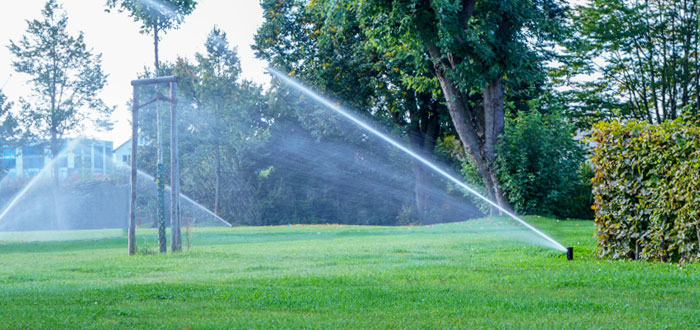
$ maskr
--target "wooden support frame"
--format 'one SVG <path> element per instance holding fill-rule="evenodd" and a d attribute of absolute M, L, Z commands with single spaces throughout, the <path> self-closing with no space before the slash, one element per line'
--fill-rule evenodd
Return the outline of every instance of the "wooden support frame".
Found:
<path fill-rule="evenodd" d="M 130 183 L 130 205 L 128 235 L 128 255 L 134 255 L 137 250 L 135 238 L 136 216 L 136 204 L 137 194 L 136 189 L 138 173 L 137 168 L 138 144 L 139 133 L 138 128 L 138 117 L 139 109 L 158 101 L 165 101 L 170 103 L 171 117 L 171 135 L 170 139 L 171 143 L 171 176 L 170 180 L 171 186 L 171 251 L 177 251 L 181 250 L 180 211 L 179 163 L 176 109 L 177 107 L 177 84 L 179 79 L 175 76 L 160 77 L 134 80 L 130 83 L 133 87 L 132 116 L 131 166 Z M 142 86 L 156 85 L 158 84 L 169 84 L 170 88 L 170 93 L 169 97 L 165 97 L 159 92 L 150 100 L 142 104 L 139 103 L 138 96 L 138 88 Z"/>

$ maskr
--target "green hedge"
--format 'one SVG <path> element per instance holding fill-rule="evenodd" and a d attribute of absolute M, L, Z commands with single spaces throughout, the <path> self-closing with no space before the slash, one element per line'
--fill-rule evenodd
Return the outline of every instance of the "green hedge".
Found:
<path fill-rule="evenodd" d="M 614 258 L 626 258 L 648 260 L 690 262 L 700 260 L 700 128 L 698 124 L 680 120 L 654 125 L 637 121 L 601 123 L 597 125 L 593 140 L 596 146 L 592 162 L 596 172 L 593 181 L 594 205 L 600 256 Z"/>

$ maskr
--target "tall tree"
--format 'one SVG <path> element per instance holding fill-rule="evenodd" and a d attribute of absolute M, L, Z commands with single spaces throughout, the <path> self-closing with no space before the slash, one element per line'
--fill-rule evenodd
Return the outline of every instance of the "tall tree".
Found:
<path fill-rule="evenodd" d="M 33 92 L 30 101 L 21 98 L 23 105 L 22 120 L 26 125 L 29 132 L 39 137 L 50 137 L 51 158 L 55 158 L 59 155 L 61 147 L 61 138 L 66 134 L 82 128 L 89 122 L 101 126 L 109 125 L 107 119 L 115 108 L 106 106 L 97 94 L 105 87 L 107 77 L 101 70 L 101 55 L 93 55 L 84 42 L 84 36 L 81 31 L 76 38 L 67 33 L 68 17 L 56 0 L 48 0 L 42 11 L 42 19 L 27 21 L 28 26 L 25 35 L 17 42 L 11 40 L 8 48 L 15 57 L 13 64 L 15 71 L 29 75 L 29 83 Z M 54 160 L 52 168 L 54 183 L 54 225 L 59 225 L 62 214 L 58 200 L 59 176 L 59 164 Z"/>
<path fill-rule="evenodd" d="M 199 82 L 195 87 L 199 102 L 203 105 L 203 110 L 210 114 L 205 121 L 209 129 L 203 129 L 201 133 L 206 134 L 206 141 L 212 146 L 215 159 L 215 180 L 214 213 L 218 214 L 220 207 L 220 194 L 222 177 L 222 146 L 227 138 L 223 134 L 224 126 L 234 106 L 236 92 L 240 89 L 238 81 L 241 70 L 236 49 L 231 48 L 224 32 L 215 26 L 208 36 L 205 44 L 206 52 L 202 54 L 195 54 L 198 64 Z"/>
<path fill-rule="evenodd" d="M 390 54 L 409 54 L 417 60 L 427 60 L 433 63 L 431 76 L 422 72 L 406 75 L 405 80 L 411 82 L 418 89 L 432 88 L 437 82 L 446 101 L 453 125 L 467 153 L 473 161 L 490 197 L 504 207 L 510 208 L 496 173 L 496 144 L 500 135 L 504 133 L 504 114 L 509 90 L 507 86 L 535 80 L 542 75 L 544 62 L 550 53 L 546 51 L 560 35 L 560 22 L 566 10 L 554 0 L 512 0 L 508 1 L 480 0 L 443 1 L 439 0 L 373 0 L 369 1 L 356 1 L 357 5 L 348 8 L 357 16 L 361 17 L 363 25 L 377 47 Z"/>
<path fill-rule="evenodd" d="M 97 94 L 105 87 L 107 76 L 101 69 L 101 55 L 95 55 L 85 44 L 83 31 L 76 38 L 67 33 L 68 18 L 56 0 L 49 0 L 44 6 L 41 19 L 27 21 L 28 26 L 25 35 L 17 42 L 11 40 L 8 48 L 15 57 L 13 65 L 16 71 L 28 75 L 32 93 L 30 100 L 20 99 L 23 104 L 22 118 L 27 124 L 30 132 L 40 137 L 50 137 L 51 157 L 56 157 L 60 151 L 60 140 L 65 134 L 79 130 L 89 122 L 103 128 L 109 124 L 107 119 L 114 109 L 106 105 Z M 58 179 L 58 166 L 53 167 L 54 178 Z"/>
<path fill-rule="evenodd" d="M 217 214 L 224 219 L 240 223 L 257 224 L 255 211 L 259 202 L 250 200 L 251 183 L 257 176 L 256 168 L 251 164 L 253 156 L 261 150 L 259 145 L 266 135 L 264 131 L 268 124 L 263 120 L 267 105 L 262 87 L 239 78 L 238 58 L 235 50 L 225 42 L 225 34 L 218 30 L 210 34 L 209 42 L 204 46 L 213 51 L 199 54 L 194 63 L 182 58 L 173 63 L 163 63 L 162 74 L 179 76 L 180 80 L 178 87 L 179 92 L 178 115 L 182 172 L 182 189 L 183 193 L 212 209 L 218 204 Z M 155 137 L 154 114 L 146 112 L 140 119 L 145 136 Z M 144 168 L 153 168 L 155 156 L 153 147 L 144 146 L 146 157 L 141 157 Z M 168 135 L 170 127 L 166 124 L 163 131 Z M 215 53 L 223 57 L 209 57 Z"/>
<path fill-rule="evenodd" d="M 117 7 L 120 12 L 128 11 L 130 16 L 137 22 L 141 22 L 141 33 L 153 33 L 154 43 L 154 60 L 155 75 L 159 76 L 162 74 L 160 66 L 159 55 L 159 32 L 165 33 L 169 30 L 178 28 L 180 24 L 184 21 L 184 17 L 192 12 L 196 6 L 197 2 L 193 0 L 107 0 L 107 12 Z M 162 116 L 157 103 L 155 106 L 157 131 L 156 132 L 158 163 L 162 164 L 164 156 L 164 140 L 162 137 Z M 159 232 L 159 249 L 161 253 L 166 252 L 166 244 L 164 235 L 165 229 L 163 224 L 165 215 L 161 213 L 165 207 L 165 200 L 158 200 L 158 217 L 160 225 Z M 173 250 L 181 250 L 179 234 L 172 234 L 175 238 L 171 245 Z M 165 180 L 163 171 L 157 171 L 156 176 L 159 181 Z M 158 196 L 163 196 L 163 188 L 160 186 Z M 172 224 L 177 223 L 176 220 L 171 219 Z M 161 86 L 156 86 L 157 91 Z"/>
<path fill-rule="evenodd" d="M 578 116 L 595 119 L 613 116 L 639 119 L 654 123 L 676 118 L 685 110 L 697 116 L 700 108 L 700 64 L 698 58 L 700 51 L 700 8 L 697 0 L 593 0 L 585 5 L 577 7 L 571 19 L 575 32 L 568 45 L 569 53 L 563 65 L 556 72 L 561 84 L 567 86 L 565 95 L 575 107 Z"/>
<path fill-rule="evenodd" d="M 266 0 L 261 3 L 263 8 L 265 21 L 256 35 L 256 43 L 253 47 L 257 50 L 259 56 L 267 60 L 275 66 L 303 79 L 346 103 L 394 129 L 398 128 L 407 135 L 410 146 L 416 152 L 428 158 L 433 157 L 438 138 L 452 127 L 440 118 L 447 116 L 447 110 L 437 89 L 417 90 L 404 80 L 399 72 L 430 72 L 429 62 L 414 61 L 409 57 L 387 56 L 371 46 L 372 41 L 363 33 L 360 20 L 354 15 L 345 15 L 351 2 L 296 0 L 298 1 Z M 429 212 L 431 181 L 430 171 L 418 161 L 414 161 L 413 166 L 415 181 L 415 207 L 421 217 Z"/>

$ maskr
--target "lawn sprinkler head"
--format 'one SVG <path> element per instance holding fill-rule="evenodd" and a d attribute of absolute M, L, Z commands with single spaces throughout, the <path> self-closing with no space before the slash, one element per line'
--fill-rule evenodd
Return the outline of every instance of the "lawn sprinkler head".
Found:
<path fill-rule="evenodd" d="M 573 260 L 573 247 L 567 247 L 566 250 L 566 257 L 569 261 Z"/>

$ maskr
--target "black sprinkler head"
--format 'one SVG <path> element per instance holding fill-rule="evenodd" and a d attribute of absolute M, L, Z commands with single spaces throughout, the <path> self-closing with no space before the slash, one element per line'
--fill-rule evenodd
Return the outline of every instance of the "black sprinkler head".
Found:
<path fill-rule="evenodd" d="M 573 247 L 567 247 L 566 250 L 566 257 L 569 261 L 573 260 Z"/>

